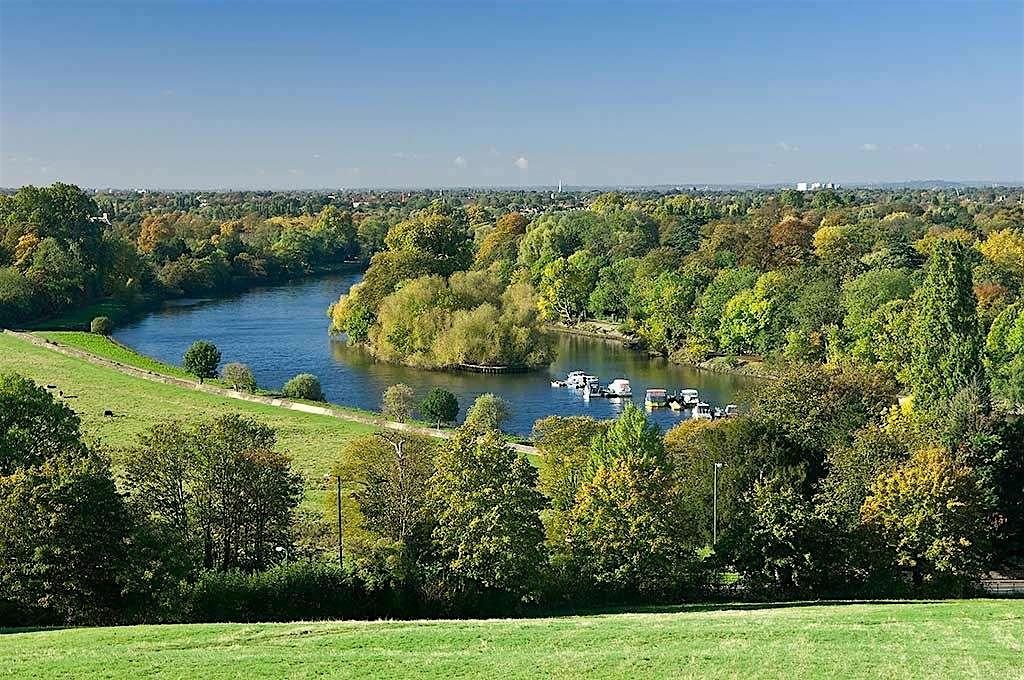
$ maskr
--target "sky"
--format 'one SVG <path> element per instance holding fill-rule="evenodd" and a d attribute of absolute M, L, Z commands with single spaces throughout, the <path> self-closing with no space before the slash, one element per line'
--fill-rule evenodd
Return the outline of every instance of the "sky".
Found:
<path fill-rule="evenodd" d="M 647 2 L 221 2 L 59 2 L 0 0 L 0 187 L 68 181 L 82 186 L 184 189 L 490 186 L 619 185 L 945 180 L 1024 181 L 1024 2 L 1016 1 Z"/>

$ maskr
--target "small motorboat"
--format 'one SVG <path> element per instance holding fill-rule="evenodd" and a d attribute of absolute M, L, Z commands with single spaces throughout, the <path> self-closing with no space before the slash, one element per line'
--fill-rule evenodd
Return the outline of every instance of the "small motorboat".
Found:
<path fill-rule="evenodd" d="M 573 371 L 568 373 L 563 386 L 573 389 L 581 389 L 586 383 L 587 375 L 582 371 Z"/>
<path fill-rule="evenodd" d="M 552 387 L 556 388 L 560 388 L 565 387 L 565 383 L 564 381 L 555 379 L 550 382 L 551 386 Z"/>
<path fill-rule="evenodd" d="M 587 376 L 588 380 L 587 384 L 582 389 L 582 395 L 585 400 L 587 400 L 604 396 L 604 393 L 601 388 L 598 380 L 596 376 Z"/>
<path fill-rule="evenodd" d="M 678 397 L 679 401 L 686 407 L 692 407 L 697 405 L 700 403 L 698 390 L 692 389 L 684 389 L 679 392 Z"/>
<path fill-rule="evenodd" d="M 668 397 L 666 389 L 646 389 L 645 400 L 645 406 L 649 408 L 656 408 L 668 406 Z"/>
<path fill-rule="evenodd" d="M 609 384 L 607 390 L 608 395 L 614 397 L 622 397 L 624 398 L 632 396 L 631 388 L 629 380 L 625 379 L 616 379 Z"/>
<path fill-rule="evenodd" d="M 723 413 L 723 417 L 728 418 L 734 417 L 738 415 L 738 406 L 735 404 L 727 404 Z"/>
<path fill-rule="evenodd" d="M 713 420 L 713 413 L 710 405 L 705 402 L 699 402 L 697 405 L 692 417 L 698 420 Z"/>

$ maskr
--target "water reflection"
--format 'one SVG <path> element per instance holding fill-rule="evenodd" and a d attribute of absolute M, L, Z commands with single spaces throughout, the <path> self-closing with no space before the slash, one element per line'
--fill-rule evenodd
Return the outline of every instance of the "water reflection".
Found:
<path fill-rule="evenodd" d="M 276 389 L 296 373 L 309 372 L 319 376 L 329 401 L 369 409 L 377 409 L 381 392 L 389 385 L 404 381 L 422 395 L 436 385 L 456 393 L 465 408 L 480 394 L 492 391 L 510 401 L 513 415 L 507 429 L 520 434 L 528 435 L 535 420 L 550 415 L 585 415 L 608 419 L 622 412 L 624 400 L 594 399 L 586 401 L 576 391 L 550 387 L 550 381 L 578 369 L 599 376 L 603 385 L 618 377 L 630 379 L 635 403 L 642 404 L 645 389 L 659 387 L 674 391 L 684 388 L 700 389 L 702 399 L 720 407 L 735 400 L 736 392 L 748 378 L 703 372 L 637 353 L 607 341 L 560 335 L 557 358 L 547 371 L 502 375 L 426 371 L 378 362 L 361 349 L 347 346 L 343 339 L 328 337 L 327 306 L 359 279 L 359 275 L 343 275 L 254 290 L 229 298 L 211 301 L 179 301 L 115 332 L 117 340 L 164 361 L 179 364 L 184 351 L 195 339 L 209 339 L 221 349 L 224 361 L 241 361 L 250 365 L 260 385 Z M 665 429 L 690 416 L 689 412 L 656 409 L 651 417 Z"/>

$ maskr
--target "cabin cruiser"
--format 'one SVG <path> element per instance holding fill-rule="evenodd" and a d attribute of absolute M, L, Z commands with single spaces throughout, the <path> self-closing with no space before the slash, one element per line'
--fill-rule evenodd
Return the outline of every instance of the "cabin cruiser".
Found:
<path fill-rule="evenodd" d="M 588 400 L 593 397 L 598 397 L 605 396 L 600 386 L 597 376 L 591 376 L 589 375 L 584 378 L 586 378 L 586 383 L 582 388 L 582 394 L 583 398 Z"/>
<path fill-rule="evenodd" d="M 586 380 L 587 376 L 584 371 L 572 371 L 568 373 L 563 386 L 573 389 L 579 389 L 586 385 Z"/>
<path fill-rule="evenodd" d="M 664 407 L 668 405 L 668 397 L 666 389 L 647 389 L 645 396 L 645 405 L 649 408 Z"/>
<path fill-rule="evenodd" d="M 700 403 L 698 390 L 693 389 L 684 389 L 679 391 L 678 398 L 684 407 L 692 407 L 697 405 Z"/>
<path fill-rule="evenodd" d="M 713 420 L 713 413 L 710 405 L 705 402 L 699 402 L 693 414 L 692 418 L 699 420 Z"/>
<path fill-rule="evenodd" d="M 607 390 L 609 396 L 616 397 L 631 397 L 632 395 L 630 383 L 628 379 L 616 379 L 609 384 Z"/>

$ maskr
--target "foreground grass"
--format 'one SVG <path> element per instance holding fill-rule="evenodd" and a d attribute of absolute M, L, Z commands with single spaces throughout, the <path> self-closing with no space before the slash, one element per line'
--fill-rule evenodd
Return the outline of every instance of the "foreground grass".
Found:
<path fill-rule="evenodd" d="M 14 677 L 195 678 L 302 678 L 327 677 L 420 678 L 481 677 L 510 679 L 542 677 L 667 678 L 696 677 L 847 678 L 1024 678 L 1024 604 L 1019 601 L 978 600 L 897 604 L 848 604 L 755 608 L 749 606 L 687 607 L 676 612 L 512 620 L 411 622 L 172 625 L 42 631 L 0 635 L 0 657 Z"/>
<path fill-rule="evenodd" d="M 81 416 L 84 434 L 102 444 L 117 448 L 134 444 L 139 434 L 155 423 L 168 419 L 199 419 L 227 413 L 239 413 L 260 418 L 276 429 L 280 447 L 293 457 L 295 468 L 305 476 L 308 485 L 317 486 L 336 460 L 342 447 L 352 438 L 373 431 L 372 426 L 216 396 L 182 387 L 148 381 L 57 353 L 11 336 L 0 334 L 0 372 L 15 371 L 41 384 L 54 384 L 66 394 L 74 396 L 65 401 Z M 164 373 L 164 365 L 132 352 L 136 358 L 116 358 L 124 363 L 150 361 L 162 368 L 142 368 Z M 108 342 L 107 352 L 112 347 L 127 352 L 131 351 L 97 337 L 96 342 Z M 114 411 L 114 418 L 102 416 L 105 410 Z"/>

